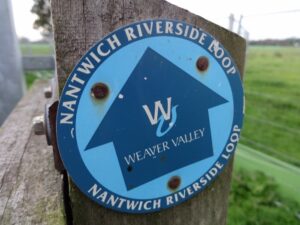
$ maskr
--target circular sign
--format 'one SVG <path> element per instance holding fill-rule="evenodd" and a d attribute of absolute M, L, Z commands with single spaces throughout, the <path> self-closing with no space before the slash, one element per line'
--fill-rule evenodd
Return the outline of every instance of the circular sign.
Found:
<path fill-rule="evenodd" d="M 68 173 L 79 189 L 98 204 L 119 211 L 131 213 L 145 213 L 162 210 L 178 204 L 190 198 L 203 190 L 219 175 L 234 152 L 241 131 L 243 116 L 243 91 L 239 72 L 230 55 L 214 37 L 201 29 L 180 21 L 166 20 L 148 20 L 128 25 L 113 32 L 94 45 L 82 58 L 71 73 L 62 92 L 57 115 L 57 137 L 60 154 Z"/>

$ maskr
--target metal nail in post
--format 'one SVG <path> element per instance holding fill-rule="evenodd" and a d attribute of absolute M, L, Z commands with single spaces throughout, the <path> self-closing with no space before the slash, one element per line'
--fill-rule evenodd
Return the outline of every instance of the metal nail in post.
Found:
<path fill-rule="evenodd" d="M 32 122 L 33 124 L 34 133 L 37 135 L 41 135 L 45 134 L 44 121 L 44 116 L 38 116 L 34 117 Z"/>
<path fill-rule="evenodd" d="M 44 88 L 44 94 L 45 98 L 51 98 L 52 96 L 52 90 L 51 86 Z"/>

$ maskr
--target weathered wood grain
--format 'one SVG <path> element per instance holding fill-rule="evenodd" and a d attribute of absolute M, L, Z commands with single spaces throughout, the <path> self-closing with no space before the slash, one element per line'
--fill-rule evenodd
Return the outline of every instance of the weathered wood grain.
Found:
<path fill-rule="evenodd" d="M 50 225 L 55 224 L 60 225 L 65 224 L 64 208 L 61 177 L 54 168 L 53 156 L 51 148 L 47 146 L 45 136 L 35 136 L 32 130 L 32 118 L 43 113 L 44 105 L 46 101 L 43 95 L 43 89 L 46 85 L 45 81 L 35 84 L 31 90 L 19 103 L 0 129 L 0 224 L 7 225 L 18 224 L 22 225 L 41 224 Z"/>
<path fill-rule="evenodd" d="M 54 29 L 56 56 L 56 61 L 59 89 L 62 90 L 66 79 L 77 62 L 92 45 L 102 37 L 120 26 L 139 20 L 158 18 L 164 18 L 180 20 L 199 26 L 217 38 L 231 54 L 242 74 L 244 70 L 245 48 L 245 41 L 238 36 L 202 18 L 187 11 L 162 0 L 153 0 L 149 1 L 143 0 L 78 0 L 74 1 L 70 0 L 51 0 Z M 232 168 L 232 160 L 220 177 L 206 190 L 192 199 L 181 205 L 162 212 L 146 215 L 130 215 L 113 212 L 97 205 L 84 196 L 75 186 L 71 181 L 70 184 L 70 195 L 72 206 L 74 224 L 79 224 L 124 225 L 177 224 L 196 225 L 194 224 L 209 225 L 222 225 L 226 224 L 227 207 Z"/>

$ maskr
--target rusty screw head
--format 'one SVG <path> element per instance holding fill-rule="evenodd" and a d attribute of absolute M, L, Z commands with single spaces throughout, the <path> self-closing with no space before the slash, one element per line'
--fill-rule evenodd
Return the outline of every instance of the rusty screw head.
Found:
<path fill-rule="evenodd" d="M 45 134 L 44 121 L 44 116 L 38 116 L 34 117 L 32 122 L 33 124 L 34 133 L 37 135 L 41 135 Z"/>
<path fill-rule="evenodd" d="M 181 183 L 181 178 L 178 176 L 174 176 L 170 178 L 167 184 L 169 189 L 172 191 L 174 191 L 179 188 L 179 187 Z"/>
<path fill-rule="evenodd" d="M 204 72 L 208 69 L 209 63 L 209 61 L 207 57 L 203 56 L 202 56 L 198 58 L 196 64 L 197 68 L 200 72 Z"/>
<path fill-rule="evenodd" d="M 99 100 L 103 99 L 107 97 L 109 93 L 109 89 L 107 85 L 103 83 L 97 83 L 94 85 L 93 86 L 91 90 L 91 94 L 93 98 L 94 96 L 94 98 Z"/>

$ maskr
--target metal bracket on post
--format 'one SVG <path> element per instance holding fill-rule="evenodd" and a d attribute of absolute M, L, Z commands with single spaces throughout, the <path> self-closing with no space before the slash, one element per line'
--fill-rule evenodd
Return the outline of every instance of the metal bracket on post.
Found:
<path fill-rule="evenodd" d="M 55 82 L 52 78 L 51 83 L 52 84 L 48 87 L 44 89 L 44 92 L 45 98 L 52 98 L 49 103 L 45 105 L 44 114 L 45 115 L 37 116 L 33 119 L 33 125 L 34 133 L 37 135 L 44 135 L 46 136 L 47 144 L 53 148 L 53 153 L 55 169 L 61 173 L 63 173 L 65 170 L 64 166 L 61 159 L 58 149 L 57 141 L 56 136 L 56 116 L 57 112 L 58 102 L 54 97 L 53 90 L 55 90 Z"/>
<path fill-rule="evenodd" d="M 58 103 L 58 101 L 56 101 L 51 104 L 47 104 L 45 107 L 45 113 L 44 117 L 45 125 L 45 133 L 48 145 L 51 145 L 53 149 L 54 162 L 56 170 L 57 170 L 62 173 L 65 169 L 59 154 L 56 136 L 56 118 Z"/>

